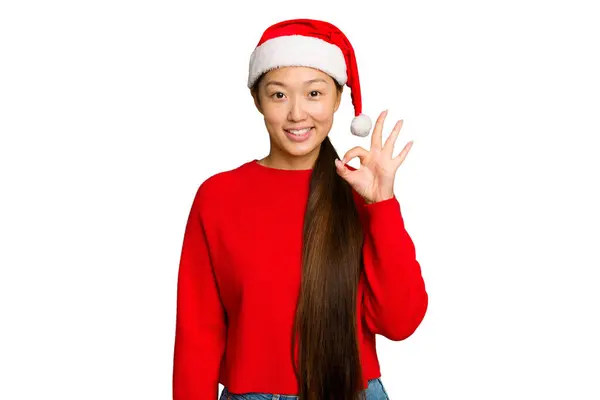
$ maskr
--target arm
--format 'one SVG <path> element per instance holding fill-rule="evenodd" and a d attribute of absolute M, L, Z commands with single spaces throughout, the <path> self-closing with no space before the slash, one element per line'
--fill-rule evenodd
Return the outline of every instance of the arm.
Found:
<path fill-rule="evenodd" d="M 414 244 L 405 228 L 398 201 L 395 195 L 393 198 L 369 204 L 362 203 L 361 219 L 365 233 L 365 240 L 363 248 L 364 272 L 361 278 L 365 280 L 363 299 L 363 312 L 366 325 L 371 332 L 382 335 L 391 340 L 398 341 L 408 338 L 422 322 L 428 306 L 428 296 L 416 256 Z"/>
<path fill-rule="evenodd" d="M 220 365 L 225 345 L 226 335 L 225 313 L 219 295 L 214 275 L 203 225 L 199 212 L 200 196 L 201 190 L 199 190 L 191 208 L 186 227 L 183 242 L 178 275 L 176 329 L 174 349 L 173 380 L 173 400 L 184 400 L 216 399 L 218 395 L 218 381 Z"/>

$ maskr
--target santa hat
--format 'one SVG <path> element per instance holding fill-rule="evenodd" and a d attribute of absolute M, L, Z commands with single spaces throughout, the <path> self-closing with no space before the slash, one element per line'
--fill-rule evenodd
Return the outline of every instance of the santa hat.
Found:
<path fill-rule="evenodd" d="M 362 113 L 362 104 L 359 77 L 354 50 L 346 36 L 336 27 L 328 22 L 310 19 L 295 19 L 279 22 L 266 29 L 250 57 L 248 83 L 250 89 L 259 77 L 264 73 L 274 68 L 288 66 L 303 66 L 316 68 L 328 74 L 340 84 L 349 86 L 351 90 L 351 97 L 355 112 L 355 116 L 351 124 L 351 133 L 357 136 L 364 137 L 368 135 L 372 126 L 371 118 Z"/>

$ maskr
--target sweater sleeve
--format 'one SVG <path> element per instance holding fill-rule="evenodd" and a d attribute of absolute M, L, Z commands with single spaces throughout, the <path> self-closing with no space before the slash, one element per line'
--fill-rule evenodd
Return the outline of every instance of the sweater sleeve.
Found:
<path fill-rule="evenodd" d="M 176 326 L 174 349 L 173 380 L 173 400 L 184 400 L 216 399 L 218 395 L 218 382 L 220 365 L 225 346 L 226 336 L 225 312 L 220 299 L 215 279 L 203 224 L 199 211 L 201 198 L 201 189 L 200 187 L 191 208 L 185 230 L 178 272 Z"/>
<path fill-rule="evenodd" d="M 421 271 L 420 265 L 416 259 L 415 246 L 405 227 L 397 197 L 369 204 L 363 202 L 361 217 L 365 234 L 365 239 L 363 247 L 364 273 L 362 277 L 365 281 L 363 296 L 363 314 L 366 325 L 371 332 L 382 335 L 391 340 L 398 341 L 406 339 L 417 329 L 424 317 L 428 306 L 428 297 Z"/>

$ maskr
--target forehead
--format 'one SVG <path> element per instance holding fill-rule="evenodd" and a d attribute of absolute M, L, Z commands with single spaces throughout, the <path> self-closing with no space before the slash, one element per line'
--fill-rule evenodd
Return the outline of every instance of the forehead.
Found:
<path fill-rule="evenodd" d="M 333 78 L 324 72 L 315 68 L 300 66 L 289 66 L 287 67 L 276 68 L 267 72 L 263 80 L 264 85 L 275 82 L 291 86 L 303 85 L 309 83 L 319 83 L 323 84 L 334 85 L 334 81 Z"/>

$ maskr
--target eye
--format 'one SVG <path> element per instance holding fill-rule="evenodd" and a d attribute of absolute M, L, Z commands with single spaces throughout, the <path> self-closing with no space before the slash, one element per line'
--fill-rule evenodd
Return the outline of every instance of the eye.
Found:
<path fill-rule="evenodd" d="M 272 97 L 276 97 L 274 98 L 279 99 L 283 98 L 283 95 L 285 95 L 281 92 L 275 92 L 275 93 L 270 96 Z M 280 95 L 282 96 L 277 96 Z"/>
<path fill-rule="evenodd" d="M 314 90 L 310 92 L 310 93 L 312 97 L 316 97 L 318 95 L 322 94 L 321 92 Z M 316 95 L 313 95 L 314 94 Z"/>

